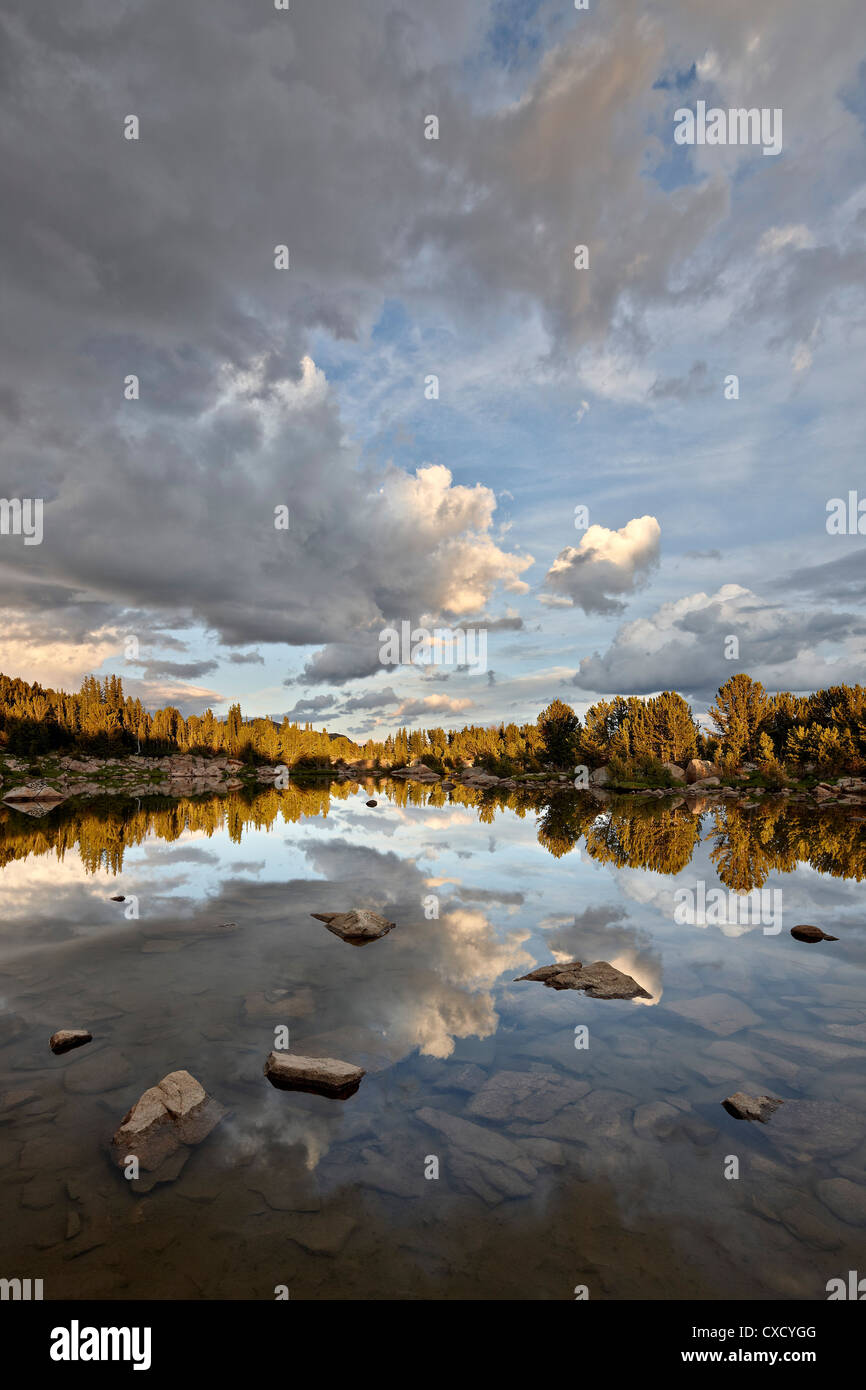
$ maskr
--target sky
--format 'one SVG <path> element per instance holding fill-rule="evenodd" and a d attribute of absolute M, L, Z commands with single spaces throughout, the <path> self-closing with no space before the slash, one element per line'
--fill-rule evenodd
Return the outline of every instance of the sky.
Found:
<path fill-rule="evenodd" d="M 866 280 L 866 14 L 859 0 L 591 1 L 584 11 L 563 0 L 291 0 L 287 11 L 266 0 L 0 0 L 0 179 L 2 499 L 43 499 L 42 543 L 0 533 L 0 671 L 70 690 L 87 674 L 116 673 L 149 706 L 292 717 L 364 740 L 398 728 L 532 720 L 555 697 L 583 711 L 601 696 L 679 689 L 700 716 L 726 678 L 743 669 L 775 691 L 862 680 L 866 650 L 864 291 Z M 781 112 L 782 146 L 677 143 L 677 112 L 698 107 Z M 417 664 L 382 661 L 383 630 L 483 632 L 487 660 L 468 664 L 447 641 Z M 849 508 L 842 535 L 827 529 L 834 498 Z"/>

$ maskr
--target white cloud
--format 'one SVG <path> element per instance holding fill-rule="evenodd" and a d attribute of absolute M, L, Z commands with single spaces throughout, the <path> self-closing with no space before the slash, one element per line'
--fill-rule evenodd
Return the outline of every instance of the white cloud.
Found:
<path fill-rule="evenodd" d="M 613 531 L 597 524 L 588 528 L 577 547 L 566 547 L 555 559 L 544 581 L 547 588 L 554 591 L 554 597 L 564 597 L 587 613 L 614 613 L 622 611 L 626 605 L 611 596 L 633 592 L 658 562 L 661 530 L 656 517 L 646 515 L 629 521 L 623 528 Z"/>

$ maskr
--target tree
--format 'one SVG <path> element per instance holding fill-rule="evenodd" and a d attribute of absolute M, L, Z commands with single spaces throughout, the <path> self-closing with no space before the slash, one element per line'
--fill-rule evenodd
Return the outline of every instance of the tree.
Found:
<path fill-rule="evenodd" d="M 538 727 L 545 750 L 551 762 L 558 766 L 568 766 L 574 762 L 580 725 L 579 718 L 570 706 L 557 699 L 545 708 L 538 717 Z"/>
<path fill-rule="evenodd" d="M 709 714 L 722 737 L 722 752 L 730 761 L 738 762 L 744 754 L 753 757 L 757 754 L 759 733 L 762 725 L 770 710 L 770 702 L 761 683 L 753 680 L 745 672 L 738 672 L 719 688 L 714 706 L 710 709 Z"/>

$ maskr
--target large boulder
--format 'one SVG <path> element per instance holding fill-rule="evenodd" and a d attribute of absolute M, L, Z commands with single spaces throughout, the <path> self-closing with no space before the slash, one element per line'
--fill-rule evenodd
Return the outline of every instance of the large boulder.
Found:
<path fill-rule="evenodd" d="M 31 785 L 20 786 L 12 789 L 3 797 L 4 801 L 13 804 L 18 802 L 29 803 L 34 802 L 51 803 L 58 803 L 66 799 L 65 795 L 54 788 L 43 783 L 36 783 Z"/>
<path fill-rule="evenodd" d="M 606 766 L 602 766 L 594 770 L 590 775 L 589 780 L 591 785 L 597 787 L 602 787 L 608 784 L 611 780 L 611 776 Z"/>
<path fill-rule="evenodd" d="M 684 781 L 686 777 L 686 771 L 676 763 L 672 762 L 665 762 L 663 765 L 664 769 L 667 770 L 676 781 Z"/>
<path fill-rule="evenodd" d="M 685 770 L 686 781 L 690 784 L 703 779 L 714 774 L 715 768 L 711 762 L 693 757 L 689 762 Z"/>
<path fill-rule="evenodd" d="M 136 1156 L 140 1168 L 150 1172 L 158 1169 L 183 1146 L 194 1146 L 203 1141 L 228 1113 L 220 1104 L 208 1096 L 198 1081 L 186 1070 L 171 1072 L 155 1086 L 147 1090 L 124 1117 L 112 1140 L 112 1156 L 117 1164 L 123 1168 L 129 1156 Z"/>
<path fill-rule="evenodd" d="M 557 990 L 566 989 L 581 990 L 591 997 L 603 999 L 629 999 L 638 997 L 651 998 L 651 994 L 642 988 L 633 978 L 604 961 L 599 961 L 584 967 L 578 960 L 568 963 L 559 963 L 541 967 L 523 977 L 518 977 L 519 981 L 527 980 L 538 981 Z"/>
<path fill-rule="evenodd" d="M 264 1073 L 273 1086 L 279 1089 L 310 1092 L 344 1100 L 356 1092 L 365 1073 L 365 1069 L 336 1059 L 308 1057 L 284 1052 L 271 1052 L 266 1060 Z"/>
<path fill-rule="evenodd" d="M 437 782 L 441 779 L 441 775 L 423 763 L 419 762 L 400 769 L 392 770 L 391 775 L 392 777 L 425 782 Z"/>
<path fill-rule="evenodd" d="M 325 924 L 328 930 L 350 944 L 361 946 L 369 942 L 380 938 L 395 928 L 396 924 L 369 910 L 361 909 L 342 913 L 314 913 L 310 915 Z"/>

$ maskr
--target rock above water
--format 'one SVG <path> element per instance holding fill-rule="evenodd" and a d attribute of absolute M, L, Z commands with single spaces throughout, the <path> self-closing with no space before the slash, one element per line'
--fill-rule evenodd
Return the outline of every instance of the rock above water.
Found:
<path fill-rule="evenodd" d="M 396 924 L 369 910 L 361 909 L 343 913 L 332 913 L 328 914 L 314 913 L 310 915 L 325 924 L 328 930 L 350 944 L 359 946 L 380 938 L 395 928 Z"/>
<path fill-rule="evenodd" d="M 710 776 L 714 773 L 714 765 L 708 761 L 696 758 L 692 758 L 688 763 L 685 772 L 686 781 L 690 784 Z"/>
<path fill-rule="evenodd" d="M 559 963 L 541 967 L 523 977 L 518 977 L 518 981 L 529 980 L 542 982 L 547 986 L 558 990 L 565 989 L 583 990 L 589 997 L 605 999 L 629 999 L 638 997 L 651 998 L 651 994 L 641 987 L 633 978 L 604 961 L 598 961 L 585 966 L 579 961 Z"/>
<path fill-rule="evenodd" d="M 115 1162 L 122 1167 L 130 1154 L 137 1157 L 140 1168 L 150 1172 L 158 1169 L 181 1148 L 196 1145 L 204 1140 L 226 1115 L 227 1111 L 206 1093 L 200 1083 L 185 1070 L 171 1072 L 155 1086 L 147 1090 L 124 1117 L 112 1141 L 112 1154 Z"/>
<path fill-rule="evenodd" d="M 305 1091 L 345 1100 L 357 1091 L 366 1069 L 336 1059 L 308 1057 L 282 1052 L 271 1052 L 265 1064 L 264 1073 L 272 1084 L 279 1089 Z"/>
<path fill-rule="evenodd" d="M 760 1096 L 750 1096 L 742 1092 L 736 1092 L 722 1102 L 726 1110 L 735 1118 L 766 1123 L 777 1108 L 785 1102 L 781 1100 L 764 1095 Z"/>
<path fill-rule="evenodd" d="M 808 924 L 794 926 L 789 933 L 797 940 L 809 943 L 816 943 L 822 940 L 835 941 L 839 939 L 837 937 L 826 934 L 823 930 L 816 926 Z"/>
<path fill-rule="evenodd" d="M 667 770 L 676 781 L 683 781 L 686 777 L 686 772 L 678 764 L 671 762 L 665 762 L 663 765 L 664 769 Z"/>
<path fill-rule="evenodd" d="M 379 803 L 374 799 L 370 799 L 365 803 L 368 808 L 375 808 Z"/>
<path fill-rule="evenodd" d="M 52 1052 L 59 1055 L 81 1046 L 92 1041 L 92 1035 L 88 1030 L 80 1029 L 76 1030 L 60 1030 L 54 1033 L 48 1041 Z"/>
<path fill-rule="evenodd" d="M 12 789 L 3 797 L 4 801 L 13 804 L 17 802 L 29 803 L 34 802 L 47 802 L 58 803 L 66 799 L 63 793 L 59 792 L 54 788 L 40 783 L 35 785 L 17 787 Z"/>

